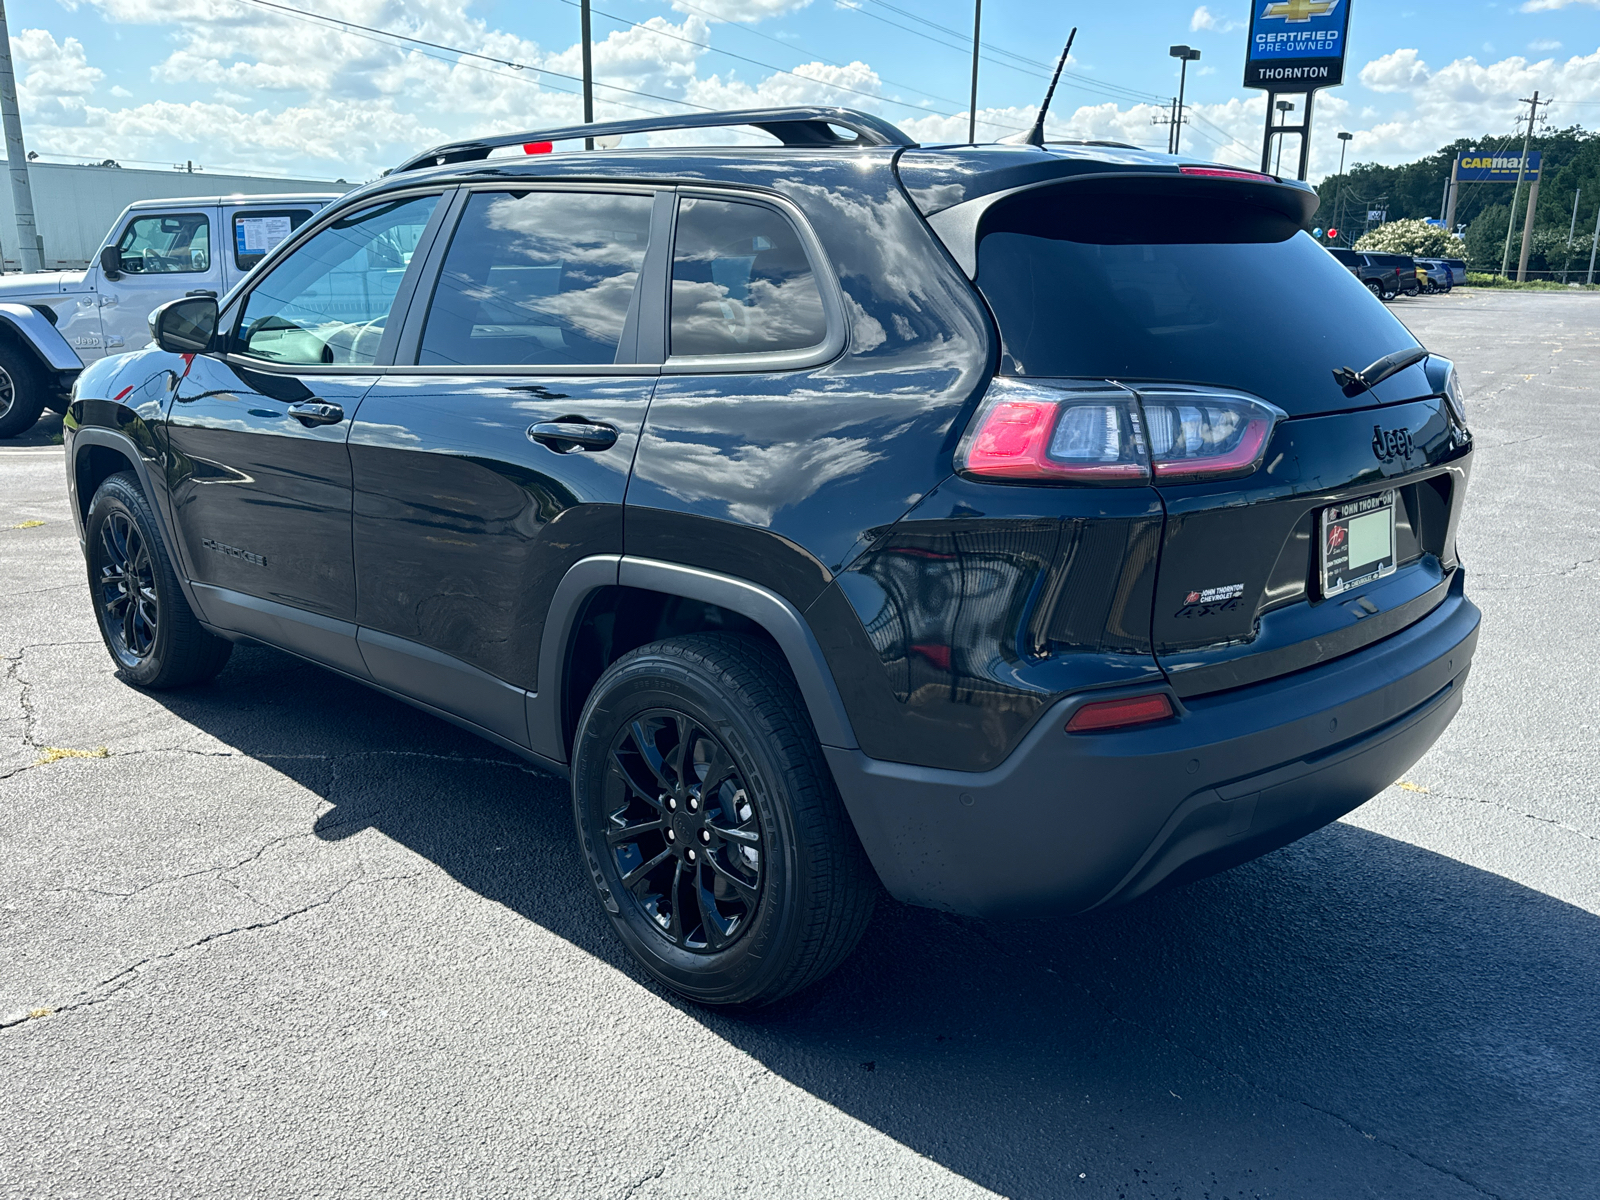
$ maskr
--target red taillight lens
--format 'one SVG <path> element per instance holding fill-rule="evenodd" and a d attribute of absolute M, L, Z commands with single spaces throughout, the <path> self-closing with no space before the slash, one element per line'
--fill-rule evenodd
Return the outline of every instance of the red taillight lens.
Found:
<path fill-rule="evenodd" d="M 1176 715 L 1170 697 L 1163 692 L 1148 695 L 1088 703 L 1079 708 L 1065 726 L 1066 733 L 1097 732 L 1129 727 L 1170 719 Z"/>
<path fill-rule="evenodd" d="M 1194 176 L 1243 180 L 1254 182 L 1277 183 L 1277 179 L 1271 175 L 1234 169 L 1197 166 L 1183 166 L 1179 168 L 1181 174 Z"/>
<path fill-rule="evenodd" d="M 1120 484 L 1229 478 L 1249 475 L 1259 467 L 1275 425 L 1287 415 L 1274 406 L 1246 394 L 1175 386 L 1146 390 L 1090 381 L 1049 381 L 996 377 L 957 454 L 957 469 L 969 476 L 999 480 Z"/>
<path fill-rule="evenodd" d="M 1275 425 L 1287 414 L 1262 400 L 1240 394 L 1197 391 L 1140 391 L 1155 476 L 1158 482 L 1249 475 L 1258 468 Z"/>
<path fill-rule="evenodd" d="M 1136 397 L 1122 388 L 1052 386 L 1003 377 L 994 382 L 957 455 L 957 467 L 970 475 L 995 479 L 1119 483 L 1146 483 L 1150 474 Z"/>

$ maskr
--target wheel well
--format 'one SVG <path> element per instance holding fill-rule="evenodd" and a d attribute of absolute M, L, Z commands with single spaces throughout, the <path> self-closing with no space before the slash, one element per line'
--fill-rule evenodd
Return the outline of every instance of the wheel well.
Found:
<path fill-rule="evenodd" d="M 614 586 L 599 589 L 588 598 L 573 631 L 563 680 L 562 721 L 564 744 L 570 752 L 577 722 L 590 693 L 605 670 L 630 650 L 661 639 L 693 633 L 717 631 L 734 632 L 762 639 L 782 653 L 776 641 L 764 627 L 746 616 L 713 604 L 634 587 Z"/>
<path fill-rule="evenodd" d="M 33 364 L 39 373 L 40 382 L 47 387 L 53 387 L 57 378 L 57 372 L 48 362 L 33 342 L 18 331 L 9 321 L 0 319 L 0 345 L 15 353 L 23 355 Z"/>
<path fill-rule="evenodd" d="M 88 445 L 75 456 L 74 465 L 79 516 L 86 521 L 90 504 L 95 492 L 105 479 L 121 471 L 134 469 L 134 464 L 119 450 L 103 445 Z"/>

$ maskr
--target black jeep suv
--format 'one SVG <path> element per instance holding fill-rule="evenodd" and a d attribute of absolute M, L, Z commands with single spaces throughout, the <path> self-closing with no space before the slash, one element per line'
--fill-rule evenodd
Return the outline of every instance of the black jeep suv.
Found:
<path fill-rule="evenodd" d="M 852 950 L 881 886 L 902 901 L 975 915 L 1064 914 L 1115 904 L 1253 858 L 1323 826 L 1389 785 L 1433 743 L 1458 709 L 1479 626 L 1454 549 L 1472 449 L 1452 366 L 1428 352 L 1302 229 L 1317 200 L 1303 184 L 1116 147 L 918 146 L 876 117 L 806 108 L 573 128 L 438 147 L 317 214 L 226 298 L 174 300 L 151 316 L 155 347 L 95 364 L 79 378 L 67 423 L 68 472 L 101 631 L 124 681 L 158 689 L 212 677 L 239 639 L 277 646 L 452 721 L 570 780 L 578 850 L 617 934 L 656 978 L 703 1003 L 763 1003 L 820 978 Z M 554 142 L 712 124 L 764 130 L 772 145 L 547 153 Z"/>

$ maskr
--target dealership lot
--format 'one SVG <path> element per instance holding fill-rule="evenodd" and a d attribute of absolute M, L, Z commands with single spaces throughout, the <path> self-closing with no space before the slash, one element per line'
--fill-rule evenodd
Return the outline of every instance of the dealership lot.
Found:
<path fill-rule="evenodd" d="M 1600 783 L 1593 682 L 1600 651 L 1600 471 L 1590 444 L 1600 413 L 1600 295 L 1464 291 L 1392 305 L 1424 343 L 1461 364 L 1479 448 L 1461 549 L 1485 628 L 1462 716 L 1404 782 L 1323 833 L 1229 874 L 1119 911 L 1065 924 L 985 924 L 884 903 L 856 958 L 815 990 L 753 1017 L 705 1012 L 669 998 L 642 978 L 614 940 L 577 865 L 564 785 L 451 727 L 276 652 L 242 648 L 212 686 L 148 696 L 118 684 L 93 626 L 50 422 L 0 457 L 0 1064 L 13 1115 L 0 1139 L 0 1196 L 527 1194 L 558 1196 L 1585 1196 L 1600 1173 Z"/>

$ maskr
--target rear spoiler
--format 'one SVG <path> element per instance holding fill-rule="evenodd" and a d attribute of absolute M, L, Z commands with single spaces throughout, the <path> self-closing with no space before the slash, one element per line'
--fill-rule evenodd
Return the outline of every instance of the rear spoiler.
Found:
<path fill-rule="evenodd" d="M 1275 212 L 1299 226 L 1309 221 L 1321 203 L 1316 192 L 1306 184 L 1279 180 L 1271 176 L 1229 168 L 1188 166 L 1174 169 L 1078 173 L 990 193 L 936 212 L 926 220 L 970 280 L 976 278 L 978 245 L 985 230 L 985 222 L 995 210 L 1020 197 L 1040 198 L 1039 193 L 1054 189 L 1073 189 L 1075 195 L 1088 191 L 1115 192 L 1145 196 L 1169 196 L 1176 202 L 1202 195 L 1215 199 L 1230 199 Z"/>

